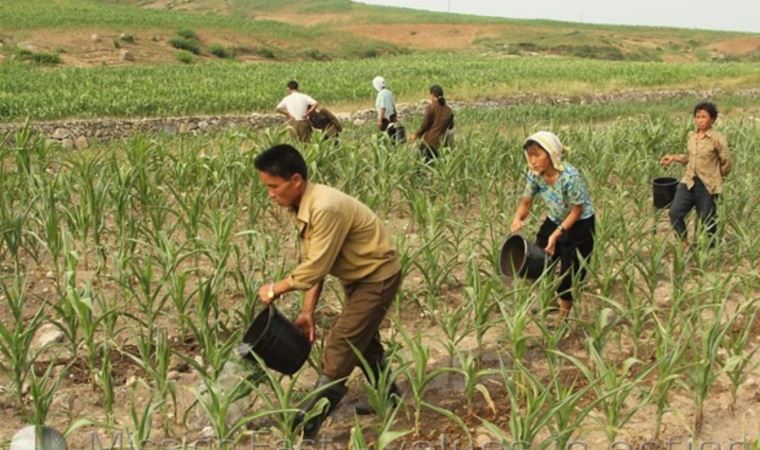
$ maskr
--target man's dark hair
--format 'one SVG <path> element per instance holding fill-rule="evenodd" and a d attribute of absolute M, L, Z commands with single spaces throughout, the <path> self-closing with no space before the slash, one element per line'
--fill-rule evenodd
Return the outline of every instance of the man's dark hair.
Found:
<path fill-rule="evenodd" d="M 307 166 L 305 160 L 298 150 L 288 144 L 280 144 L 271 147 L 256 156 L 254 160 L 254 165 L 257 170 L 278 177 L 288 180 L 295 174 L 300 174 L 303 179 L 307 181 Z"/>
<path fill-rule="evenodd" d="M 297 81 L 293 80 L 292 80 L 287 83 L 287 88 L 293 90 L 298 90 L 299 86 Z"/>
<path fill-rule="evenodd" d="M 713 121 L 717 120 L 718 114 L 718 110 L 715 104 L 711 102 L 700 102 L 695 106 L 693 111 L 693 115 L 696 115 L 697 112 L 701 110 L 707 112 Z"/>

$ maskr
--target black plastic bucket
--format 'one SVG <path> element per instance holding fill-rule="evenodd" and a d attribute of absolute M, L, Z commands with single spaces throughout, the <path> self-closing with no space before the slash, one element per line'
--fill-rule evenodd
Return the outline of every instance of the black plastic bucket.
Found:
<path fill-rule="evenodd" d="M 675 178 L 669 177 L 660 177 L 652 180 L 653 200 L 654 207 L 658 209 L 666 208 L 672 201 L 675 195 L 676 189 L 679 181 Z"/>
<path fill-rule="evenodd" d="M 533 280 L 539 278 L 543 273 L 548 264 L 548 255 L 542 248 L 528 241 L 520 235 L 515 234 L 508 237 L 504 242 L 501 249 L 500 262 L 500 268 L 501 274 L 505 277 L 511 278 L 516 276 Z"/>
<path fill-rule="evenodd" d="M 253 352 L 261 358 L 266 364 L 270 368 L 284 374 L 291 375 L 300 369 L 308 357 L 310 350 L 310 345 L 308 341 L 298 328 L 273 306 L 269 306 L 258 314 L 244 335 L 243 344 L 247 344 Z M 245 352 L 242 356 L 250 361 L 255 360 L 249 352 Z"/>

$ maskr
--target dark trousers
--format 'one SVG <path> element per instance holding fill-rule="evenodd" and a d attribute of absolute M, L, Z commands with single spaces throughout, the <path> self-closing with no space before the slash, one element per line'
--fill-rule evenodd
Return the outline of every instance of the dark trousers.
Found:
<path fill-rule="evenodd" d="M 576 221 L 572 228 L 563 233 L 557 242 L 552 262 L 559 261 L 561 281 L 556 294 L 562 299 L 569 302 L 573 301 L 572 292 L 572 281 L 575 276 L 580 282 L 585 278 L 586 270 L 581 262 L 588 259 L 594 247 L 595 217 L 592 216 L 586 219 Z M 536 238 L 536 244 L 542 248 L 547 246 L 549 236 L 554 232 L 558 225 L 547 218 L 539 229 Z"/>
<path fill-rule="evenodd" d="M 706 229 L 711 239 L 715 234 L 717 223 L 716 219 L 717 213 L 716 202 L 719 195 L 710 193 L 698 177 L 694 177 L 694 186 L 690 189 L 683 183 L 678 184 L 674 198 L 671 204 L 669 213 L 670 221 L 676 232 L 683 239 L 687 239 L 687 231 L 685 222 L 685 218 L 691 210 L 695 206 L 701 223 Z"/>
<path fill-rule="evenodd" d="M 401 281 L 401 272 L 383 281 L 370 283 L 360 282 L 345 286 L 347 297 L 345 307 L 334 323 L 326 339 L 322 357 L 322 370 L 323 374 L 334 380 L 347 377 L 360 362 L 351 347 L 352 345 L 358 350 L 371 366 L 379 366 L 384 358 L 384 350 L 380 341 L 379 328 L 398 291 Z"/>
<path fill-rule="evenodd" d="M 418 148 L 423 159 L 426 163 L 430 163 L 439 157 L 439 153 L 437 148 L 433 148 L 423 140 L 419 144 Z"/>

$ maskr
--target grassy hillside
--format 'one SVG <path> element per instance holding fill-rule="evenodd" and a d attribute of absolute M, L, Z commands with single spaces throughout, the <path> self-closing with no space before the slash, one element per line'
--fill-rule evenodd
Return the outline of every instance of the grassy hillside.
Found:
<path fill-rule="evenodd" d="M 0 37 L 5 45 L 0 50 L 5 60 L 18 57 L 19 50 L 57 55 L 61 64 L 80 66 L 143 63 L 177 62 L 176 53 L 170 42 L 177 30 L 191 30 L 197 34 L 200 46 L 196 60 L 214 60 L 214 46 L 228 49 L 227 56 L 245 60 L 271 60 L 361 58 L 408 52 L 444 51 L 471 54 L 506 55 L 558 55 L 612 60 L 683 61 L 709 60 L 760 61 L 760 34 L 660 28 L 594 25 L 536 20 L 511 20 L 383 7 L 353 3 L 348 0 L 290 0 L 274 2 L 263 0 L 58 0 L 31 2 L 23 0 L 4 0 L 0 5 Z M 132 61 L 121 57 L 124 49 L 133 54 Z M 128 41 L 120 40 L 121 35 L 129 35 Z M 92 34 L 98 34 L 97 42 L 91 39 Z"/>

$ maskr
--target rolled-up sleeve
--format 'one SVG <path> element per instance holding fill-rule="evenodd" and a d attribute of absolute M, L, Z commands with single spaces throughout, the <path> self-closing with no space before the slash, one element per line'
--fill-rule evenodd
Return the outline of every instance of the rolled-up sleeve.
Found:
<path fill-rule="evenodd" d="M 350 220 L 335 209 L 324 209 L 314 215 L 309 225 L 310 233 L 302 262 L 294 270 L 289 277 L 293 288 L 305 290 L 310 288 L 320 281 L 330 272 L 350 230 Z"/>
<path fill-rule="evenodd" d="M 729 174 L 732 168 L 732 163 L 730 151 L 727 140 L 723 135 L 719 135 L 716 143 L 718 153 L 718 157 L 720 161 L 720 172 L 723 177 Z"/>

